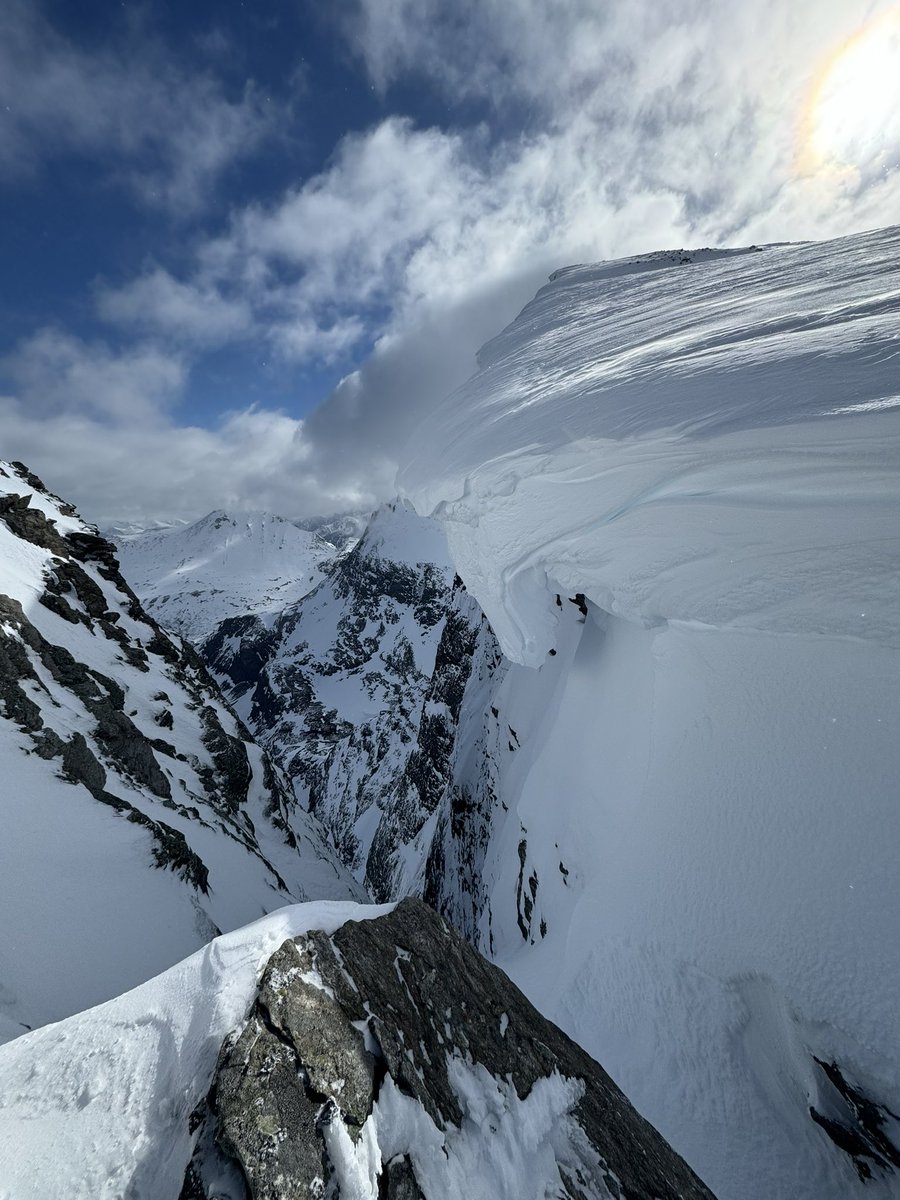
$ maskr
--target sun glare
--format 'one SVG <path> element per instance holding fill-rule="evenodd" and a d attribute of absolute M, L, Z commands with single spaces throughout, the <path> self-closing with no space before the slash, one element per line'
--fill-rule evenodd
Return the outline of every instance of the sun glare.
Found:
<path fill-rule="evenodd" d="M 838 50 L 820 73 L 808 112 L 806 150 L 817 165 L 829 164 L 865 172 L 895 166 L 900 146 L 900 9 L 899 5 L 869 23 Z"/>

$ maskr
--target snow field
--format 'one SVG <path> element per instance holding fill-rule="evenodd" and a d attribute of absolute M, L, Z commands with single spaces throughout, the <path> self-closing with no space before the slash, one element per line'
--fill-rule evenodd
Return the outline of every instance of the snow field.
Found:
<path fill-rule="evenodd" d="M 893 229 L 828 243 L 681 259 L 656 256 L 562 271 L 480 356 L 481 370 L 414 433 L 400 484 L 421 513 L 441 518 L 458 571 L 514 662 L 491 700 L 522 746 L 500 756 L 500 806 L 485 864 L 496 958 L 536 1004 L 601 1061 L 634 1102 L 723 1200 L 756 1200 L 764 1194 L 822 1200 L 891 1194 L 892 1183 L 878 1179 L 863 1188 L 851 1163 L 808 1118 L 810 1104 L 827 1113 L 835 1098 L 812 1056 L 837 1063 L 874 1100 L 900 1112 L 898 912 L 900 661 L 900 418 L 896 371 L 900 304 L 900 231 Z M 517 897 L 532 873 L 538 882 L 530 931 L 523 940 Z M 570 599 L 581 593 L 589 615 L 583 625 Z"/>

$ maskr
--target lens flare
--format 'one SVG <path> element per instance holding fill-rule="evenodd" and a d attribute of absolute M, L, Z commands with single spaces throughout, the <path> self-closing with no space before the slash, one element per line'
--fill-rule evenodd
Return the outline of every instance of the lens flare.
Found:
<path fill-rule="evenodd" d="M 804 156 L 811 167 L 830 166 L 848 168 L 865 174 L 896 167 L 900 153 L 900 5 L 872 21 L 841 46 L 819 74 L 806 115 Z"/>

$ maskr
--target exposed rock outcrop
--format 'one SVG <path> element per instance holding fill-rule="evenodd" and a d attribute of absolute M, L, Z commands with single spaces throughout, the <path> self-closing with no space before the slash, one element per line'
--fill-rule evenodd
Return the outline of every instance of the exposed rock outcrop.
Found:
<path fill-rule="evenodd" d="M 146 971 L 160 970 L 220 930 L 251 920 L 279 904 L 316 895 L 362 895 L 323 840 L 314 820 L 298 806 L 289 787 L 227 705 L 198 653 L 155 623 L 121 575 L 114 547 L 20 464 L 3 464 L 0 468 L 0 767 L 5 822 L 16 842 L 15 861 L 3 867 L 16 910 L 5 913 L 8 932 L 0 931 L 0 961 L 18 920 L 34 930 L 36 941 L 64 937 L 45 898 L 59 887 L 72 923 L 83 904 L 87 926 L 98 937 L 115 922 L 126 937 L 124 911 L 150 923 Z M 17 980 L 15 965 L 5 965 L 2 983 L 16 1022 L 30 1024 L 67 1015 L 66 986 L 53 989 L 53 1004 L 44 1007 L 49 990 Z M 96 822 L 83 834 L 75 814 L 86 794 L 106 810 L 101 822 L 117 813 L 136 829 L 130 838 L 111 828 L 108 841 L 119 851 L 109 865 L 110 885 L 89 879 L 78 865 L 86 851 L 102 857 L 104 836 Z M 74 985 L 80 1006 L 107 998 L 118 977 L 111 969 L 95 987 L 87 962 L 82 983 Z M 155 868 L 175 877 L 171 884 L 142 886 L 141 872 Z M 70 855 L 53 821 L 71 822 L 74 837 Z M 145 909 L 149 893 L 167 913 L 163 922 Z M 122 989 L 139 981 L 135 967 L 121 978 Z M 61 781 L 80 790 L 72 805 Z M 48 870 L 49 847 L 61 862 Z"/>
<path fill-rule="evenodd" d="M 252 615 L 226 620 L 201 650 L 234 706 L 291 779 L 297 793 L 323 823 L 345 862 L 376 899 L 391 899 L 420 888 L 411 877 L 423 869 L 423 851 L 407 852 L 436 807 L 452 742 L 452 726 L 469 666 L 467 649 L 475 635 L 464 620 L 445 627 L 454 588 L 445 542 L 437 526 L 396 503 L 379 511 L 360 543 L 335 565 L 322 585 L 270 623 Z"/>
<path fill-rule="evenodd" d="M 457 1196 L 532 1195 L 543 1170 L 555 1194 L 578 1200 L 711 1200 L 712 1194 L 632 1106 L 600 1066 L 538 1012 L 499 969 L 489 964 L 423 902 L 407 899 L 388 915 L 367 922 L 348 922 L 331 937 L 316 932 L 285 943 L 269 960 L 248 1022 L 221 1054 L 207 1128 L 214 1128 L 220 1149 L 237 1160 L 253 1200 L 297 1200 L 323 1196 L 442 1200 Z M 203 1181 L 210 1178 L 210 1138 L 200 1138 L 183 1195 L 212 1195 Z M 472 1151 L 477 1145 L 489 1151 L 480 1161 Z M 496 1139 L 496 1162 L 490 1162 L 492 1139 Z"/>

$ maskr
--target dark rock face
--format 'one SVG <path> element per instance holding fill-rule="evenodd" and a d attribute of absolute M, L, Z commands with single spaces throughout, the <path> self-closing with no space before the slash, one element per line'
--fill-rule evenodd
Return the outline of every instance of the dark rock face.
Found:
<path fill-rule="evenodd" d="M 279 763 L 329 833 L 343 860 L 376 899 L 394 898 L 408 890 L 408 880 L 401 878 L 399 847 L 416 837 L 438 802 L 453 741 L 453 729 L 469 665 L 467 648 L 474 635 L 464 619 L 446 627 L 452 594 L 450 570 L 441 533 L 396 505 L 383 509 L 358 545 L 335 564 L 321 587 L 285 610 L 271 627 L 252 616 L 226 620 L 201 648 L 208 664 L 254 734 Z M 418 530 L 421 554 L 432 553 L 438 561 L 394 561 L 411 524 Z M 395 545 L 391 540 L 396 524 L 403 530 Z"/>
<path fill-rule="evenodd" d="M 70 553 L 70 548 L 55 528 L 55 523 L 46 517 L 40 509 L 31 506 L 31 495 L 8 494 L 0 498 L 0 517 L 15 535 L 37 546 L 65 556 Z"/>
<path fill-rule="evenodd" d="M 381 803 L 383 814 L 370 848 L 367 878 L 373 898 L 382 902 L 397 898 L 395 860 L 398 846 L 411 844 L 437 809 L 442 808 L 452 784 L 453 762 L 463 700 L 476 660 L 476 652 L 484 640 L 493 644 L 493 634 L 476 604 L 470 598 L 458 576 L 448 600 L 433 671 L 424 700 L 415 743 L 398 778 Z M 441 846 L 445 836 L 444 812 L 440 813 L 435 834 L 425 852 L 426 890 L 430 876 L 436 880 L 442 869 Z M 475 854 L 463 859 L 467 869 L 455 878 L 456 883 L 469 880 L 480 865 Z M 434 903 L 438 893 L 435 889 L 428 902 Z"/>
<path fill-rule="evenodd" d="M 254 616 L 227 620 L 203 647 L 203 655 L 255 734 L 307 798 L 341 856 L 376 901 L 391 901 L 411 892 L 420 893 L 474 943 L 490 948 L 488 889 L 482 870 L 497 814 L 498 720 L 489 714 L 489 696 L 502 680 L 506 665 L 489 624 L 457 576 L 449 589 L 434 568 L 389 563 L 364 540 L 337 564 L 323 587 L 286 611 L 271 629 Z M 376 713 L 348 720 L 319 699 L 319 692 L 335 695 L 335 684 L 360 678 Z M 421 623 L 417 637 L 434 640 L 433 662 L 420 671 L 410 640 L 410 622 Z M 334 613 L 326 640 L 313 650 L 319 622 L 324 622 Z M 357 835 L 357 822 L 368 813 L 368 844 Z M 471 748 L 467 764 L 459 763 L 461 743 Z M 521 908 L 534 903 L 526 889 Z M 523 913 L 526 941 L 532 933 Z M 426 842 L 421 831 L 433 822 Z M 470 723 L 461 739 L 460 722 Z"/>
<path fill-rule="evenodd" d="M 836 1062 L 826 1062 L 814 1056 L 815 1062 L 830 1086 L 828 1092 L 834 1113 L 826 1114 L 811 1106 L 809 1110 L 811 1119 L 824 1130 L 835 1146 L 849 1156 L 862 1182 L 873 1178 L 873 1170 L 882 1176 L 900 1171 L 900 1146 L 890 1137 L 900 1135 L 900 1117 L 886 1106 L 876 1102 L 848 1080 Z"/>
<path fill-rule="evenodd" d="M 203 645 L 203 656 L 213 669 L 220 671 L 227 679 L 232 700 L 237 699 L 256 686 L 265 666 L 277 645 L 277 637 L 260 618 L 254 615 L 228 618 L 219 625 L 216 631 Z"/>
<path fill-rule="evenodd" d="M 319 947 L 313 942 L 287 941 L 270 960 L 262 980 L 254 1016 L 219 1069 L 217 1085 L 217 1107 L 221 1124 L 221 1142 L 239 1161 L 256 1200 L 284 1200 L 315 1195 L 315 1179 L 323 1180 L 326 1170 L 319 1124 L 328 1117 L 332 1093 L 339 1092 L 341 1113 L 350 1130 L 357 1134 L 371 1111 L 375 1068 L 374 1057 L 366 1050 L 362 1033 L 348 1022 L 337 1000 L 309 980 L 315 977 Z"/>
<path fill-rule="evenodd" d="M 573 1123 L 575 1151 L 557 1156 L 559 1195 L 634 1200 L 711 1200 L 712 1194 L 633 1107 L 599 1065 L 535 1010 L 504 974 L 485 960 L 420 900 L 404 900 L 391 914 L 371 921 L 346 923 L 332 938 L 317 932 L 285 943 L 267 964 L 253 1011 L 236 1041 L 222 1049 L 213 1098 L 219 1146 L 237 1159 L 254 1200 L 282 1200 L 343 1195 L 340 1136 L 345 1147 L 359 1141 L 368 1118 L 375 1111 L 374 1136 L 393 1149 L 378 1178 L 378 1195 L 401 1200 L 438 1200 L 423 1148 L 416 1139 L 385 1127 L 391 1109 L 378 1109 L 387 1083 L 446 1135 L 444 1155 L 451 1156 L 458 1131 L 472 1126 L 465 1096 L 455 1084 L 459 1071 L 484 1070 L 523 1102 L 541 1082 L 559 1076 L 578 1083 L 566 1121 Z M 199 1142 L 188 1178 L 201 1181 L 205 1152 Z"/>
<path fill-rule="evenodd" d="M 490 949 L 490 932 L 479 929 L 483 914 L 489 914 L 489 883 L 484 876 L 484 863 L 495 822 L 500 816 L 498 765 L 505 728 L 491 704 L 491 696 L 502 681 L 508 666 L 487 620 L 461 582 L 457 580 L 447 626 L 454 643 L 449 650 L 442 645 L 439 657 L 450 676 L 452 690 L 460 696 L 446 711 L 444 740 L 453 742 L 452 750 L 432 765 L 435 825 L 425 861 L 423 897 L 475 945 Z M 459 759 L 459 745 L 465 742 L 470 746 L 467 762 Z M 434 684 L 436 691 L 445 687 L 436 670 Z M 460 624 L 470 632 L 466 637 L 454 635 Z"/>

